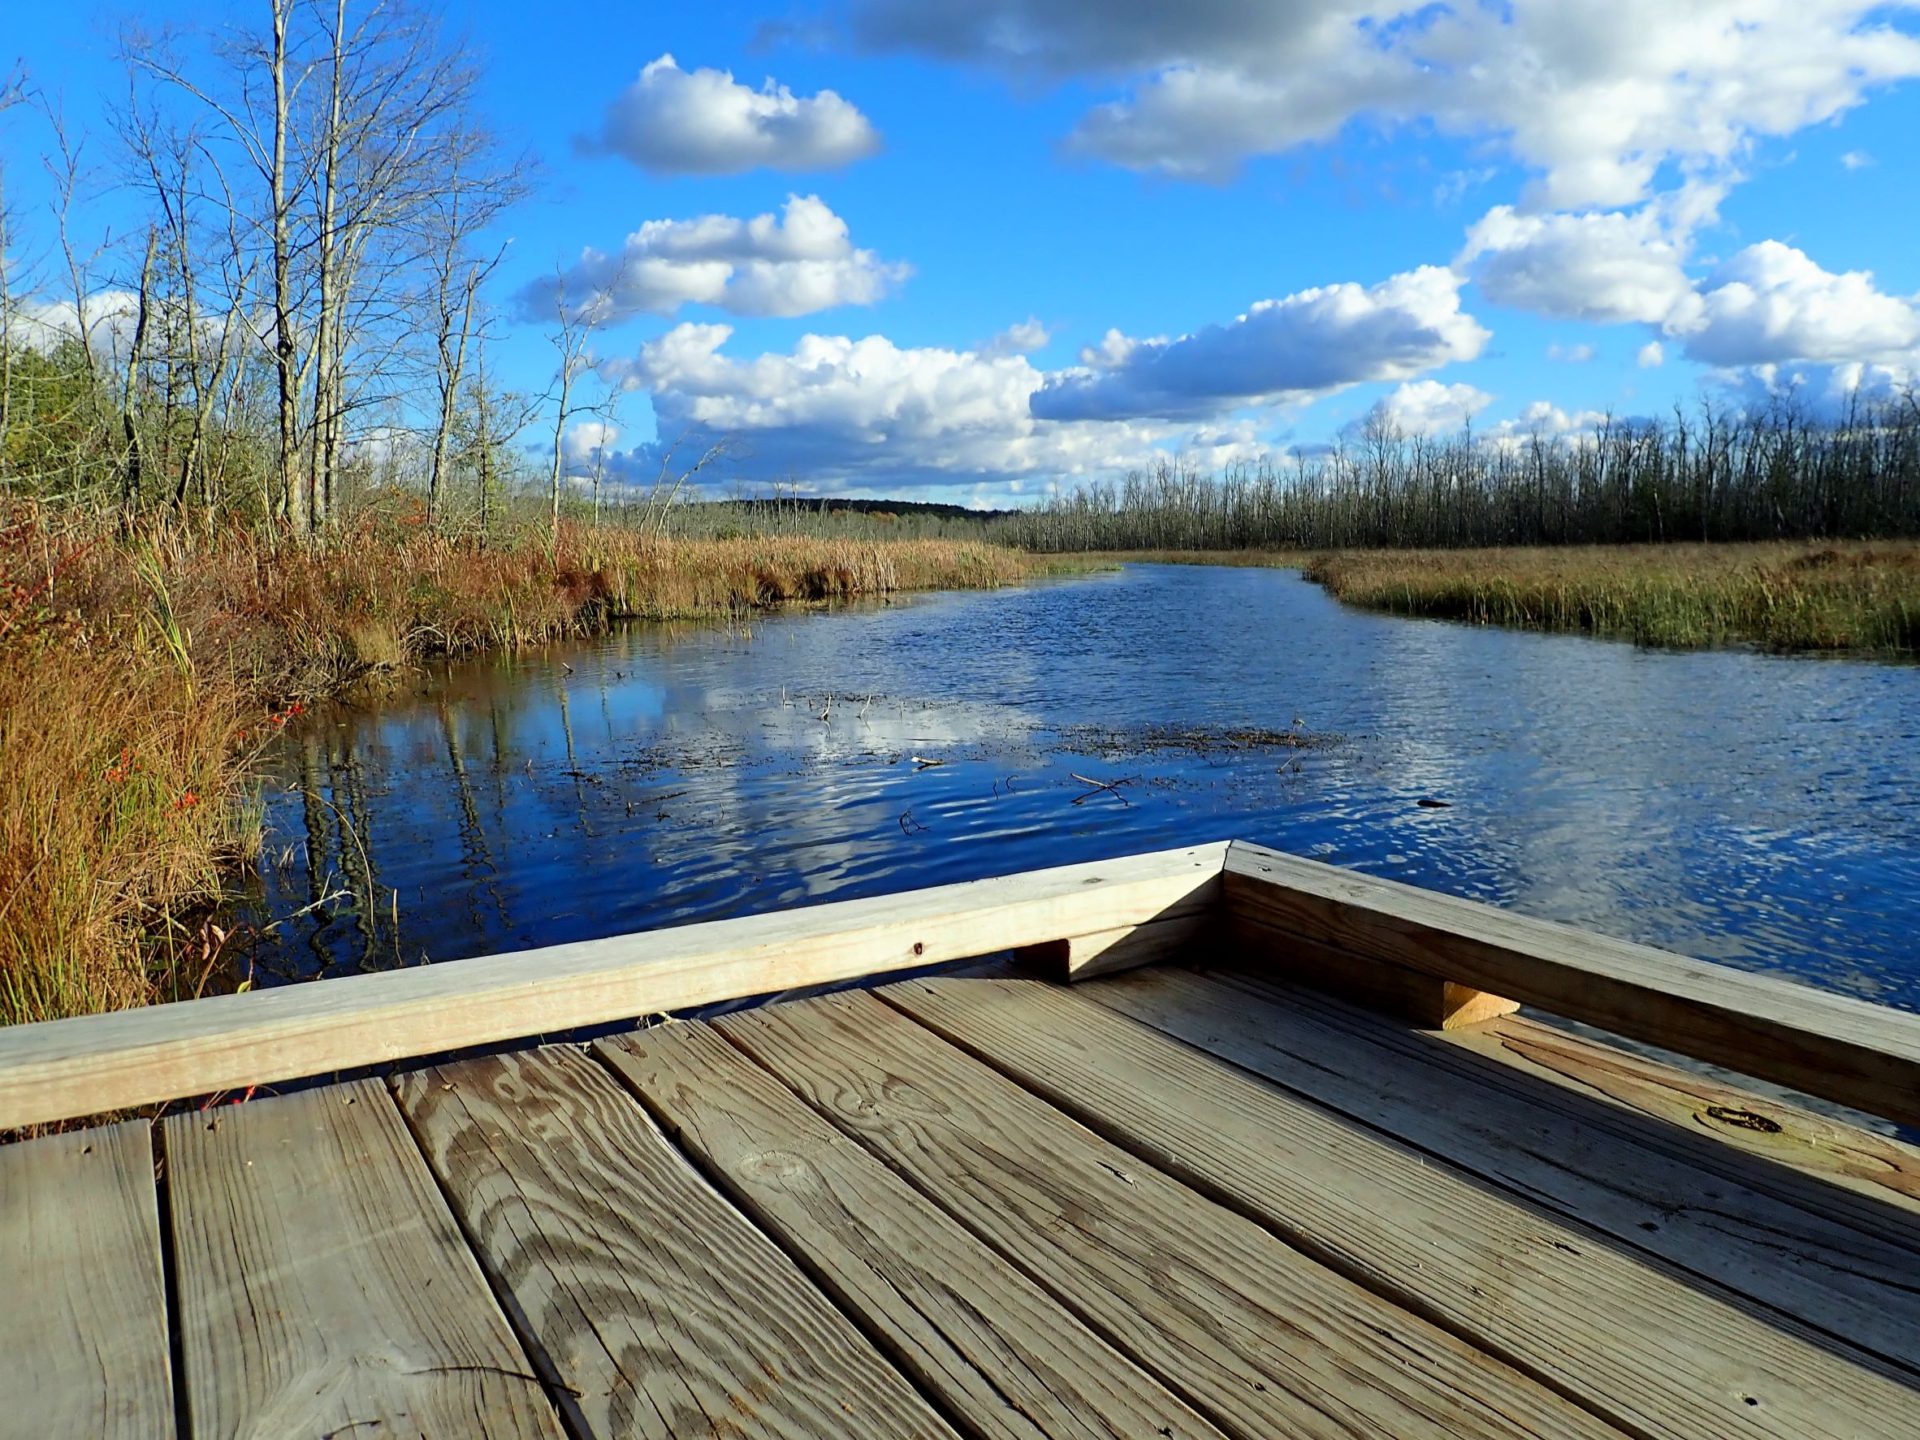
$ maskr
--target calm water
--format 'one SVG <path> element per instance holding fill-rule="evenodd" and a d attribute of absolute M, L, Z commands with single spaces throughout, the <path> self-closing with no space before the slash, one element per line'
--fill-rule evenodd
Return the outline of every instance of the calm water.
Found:
<path fill-rule="evenodd" d="M 1920 668 L 1722 652 L 1693 655 L 1377 616 L 1342 609 L 1290 572 L 1143 566 L 1081 580 L 757 620 L 750 628 L 636 626 L 599 641 L 449 668 L 379 709 L 324 714 L 288 737 L 270 795 L 270 850 L 252 919 L 280 923 L 259 953 L 260 980 L 461 957 L 1234 836 L 1736 965 L 1782 972 L 1920 1010 Z"/>

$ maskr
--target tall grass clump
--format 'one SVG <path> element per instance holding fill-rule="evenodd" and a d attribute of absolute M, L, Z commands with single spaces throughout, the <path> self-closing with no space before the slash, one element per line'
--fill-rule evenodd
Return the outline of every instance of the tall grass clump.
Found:
<path fill-rule="evenodd" d="M 243 766 L 245 703 L 230 680 L 196 675 L 162 604 L 152 597 L 115 614 L 78 618 L 50 603 L 64 569 L 92 558 L 50 536 L 29 513 L 14 512 L 0 528 L 0 863 L 0 1024 L 32 1021 L 181 997 L 204 983 L 218 947 L 183 918 L 221 893 L 224 867 L 246 851 L 250 839 Z"/>
<path fill-rule="evenodd" d="M 588 633 L 624 617 L 685 618 L 730 615 L 792 601 L 826 601 L 937 587 L 990 587 L 1025 579 L 1041 562 L 981 541 L 868 541 L 845 538 L 680 539 L 583 524 L 465 539 L 432 534 L 409 510 L 337 535 L 325 548 L 296 546 L 263 527 L 179 522 L 132 529 L 83 511 L 18 502 L 0 512 L 0 1024 L 47 1019 L 183 997 L 232 978 L 222 973 L 221 933 L 207 917 L 233 867 L 260 839 L 249 781 L 259 749 L 302 703 L 433 654 L 458 654 Z"/>
<path fill-rule="evenodd" d="M 1920 651 L 1920 545 L 1904 542 L 1803 545 L 1591 547 L 1432 551 L 1350 551 L 1317 558 L 1304 571 L 1342 601 L 1379 610 L 1494 625 L 1617 636 L 1651 646 L 1691 647 L 1739 641 L 1781 651 L 1851 650 L 1901 654 Z"/>
<path fill-rule="evenodd" d="M 1045 565 L 1017 551 L 976 541 L 865 541 L 805 538 L 681 539 L 565 522 L 554 539 L 533 528 L 486 540 L 439 536 L 419 526 L 373 525 L 342 535 L 323 550 L 277 548 L 259 530 L 239 529 L 196 539 L 186 531 L 170 531 L 164 543 L 168 586 L 202 663 L 224 669 L 259 697 L 309 697 L 331 693 L 363 675 L 434 655 L 457 655 L 590 633 L 615 620 L 718 618 L 791 602 L 821 602 L 936 588 L 988 588 L 1019 582 Z M 83 610 L 118 609 L 135 600 L 144 583 L 136 573 L 111 568 L 89 574 Z"/>

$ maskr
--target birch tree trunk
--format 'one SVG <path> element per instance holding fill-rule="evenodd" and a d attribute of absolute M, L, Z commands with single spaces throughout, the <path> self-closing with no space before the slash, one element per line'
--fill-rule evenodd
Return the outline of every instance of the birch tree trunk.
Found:
<path fill-rule="evenodd" d="M 287 155 L 291 129 L 291 100 L 288 81 L 288 26 L 294 0 L 272 0 L 272 46 L 269 59 L 274 103 L 270 180 L 274 345 L 278 432 L 277 471 L 280 489 L 279 514 L 297 536 L 305 538 L 311 528 L 305 489 L 296 475 L 299 436 L 297 346 L 293 293 L 293 253 Z"/>

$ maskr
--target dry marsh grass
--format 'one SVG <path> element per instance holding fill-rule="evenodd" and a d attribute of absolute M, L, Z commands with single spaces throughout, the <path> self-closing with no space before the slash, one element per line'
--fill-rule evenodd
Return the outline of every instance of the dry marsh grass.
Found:
<path fill-rule="evenodd" d="M 1308 563 L 1304 572 L 1344 602 L 1378 610 L 1495 625 L 1622 637 L 1650 646 L 1689 648 L 1742 642 L 1777 651 L 1848 651 L 1904 655 L 1920 651 L 1920 543 L 1905 541 L 1405 551 L 1351 551 L 1322 556 Z"/>
<path fill-rule="evenodd" d="M 743 612 L 788 601 L 820 601 L 916 589 L 999 586 L 1024 579 L 1047 563 L 983 543 L 826 540 L 667 540 L 565 527 L 550 553 L 544 535 L 483 547 L 405 529 L 351 533 L 323 551 L 276 549 L 255 531 L 158 530 L 132 537 L 23 504 L 0 512 L 0 1023 L 20 1023 L 182 998 L 215 982 L 229 985 L 222 934 L 209 917 L 233 863 L 259 842 L 250 780 L 260 749 L 306 700 L 429 654 L 469 652 L 590 632 L 619 617 L 690 618 Z"/>

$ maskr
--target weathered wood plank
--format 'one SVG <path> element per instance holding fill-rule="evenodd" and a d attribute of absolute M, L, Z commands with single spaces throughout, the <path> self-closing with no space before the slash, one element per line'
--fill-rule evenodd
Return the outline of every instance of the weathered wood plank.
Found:
<path fill-rule="evenodd" d="M 1130 1440 L 1136 1437 L 1213 1437 L 1221 1433 L 1088 1330 L 1016 1270 L 705 1024 L 674 1024 L 599 1044 L 599 1054 L 645 1096 L 649 1107 L 753 1219 L 780 1242 L 949 1413 L 982 1440 Z"/>
<path fill-rule="evenodd" d="M 130 1120 L 113 1126 L 55 1135 L 0 1147 L 0 1348 L 6 1380 L 0 1384 L 0 1431 L 23 1436 L 84 1436 L 115 1440 L 145 1440 L 174 1434 L 174 1413 L 157 1207 L 148 1125 Z"/>
<path fill-rule="evenodd" d="M 1920 1222 L 1881 1208 L 1875 1224 L 1850 1224 L 1827 1208 L 1802 1207 L 1697 1163 L 1713 1141 L 1626 1114 L 1432 1035 L 1413 1034 L 1297 988 L 1258 982 L 1229 984 L 1174 970 L 1155 970 L 1087 989 L 1088 997 L 1387 1133 L 1450 1163 L 1672 1263 L 1904 1366 L 1920 1365 Z"/>
<path fill-rule="evenodd" d="M 1092 1135 L 1054 1107 L 965 1055 L 868 993 L 849 993 L 722 1016 L 717 1027 L 1067 1307 L 1234 1435 L 1352 1440 L 1354 1436 L 1586 1436 L 1614 1434 L 1593 1417 L 1479 1351 L 1306 1258 L 1260 1228 Z M 1017 993 L 1054 989 L 1036 982 L 990 982 L 1018 985 Z"/>
<path fill-rule="evenodd" d="M 1517 1011 L 1518 1002 L 1381 959 L 1359 956 L 1307 940 L 1243 916 L 1224 926 L 1244 963 L 1273 978 L 1294 980 L 1426 1029 L 1455 1030 L 1480 1024 Z"/>
<path fill-rule="evenodd" d="M 1710 1170 L 1750 1179 L 1756 1172 L 1746 1156 L 1772 1162 L 1760 1173 L 1772 1184 L 1821 1209 L 1845 1208 L 1846 1197 L 1834 1193 L 1836 1185 L 1869 1199 L 1875 1216 L 1879 1205 L 1890 1204 L 1920 1214 L 1920 1147 L 1693 1071 L 1682 1069 L 1522 1017 L 1514 1017 L 1448 1037 L 1451 1045 L 1481 1054 L 1578 1093 L 1602 1098 L 1623 1109 L 1667 1122 L 1676 1129 L 1717 1141 L 1712 1149 L 1688 1149 L 1689 1161 Z"/>
<path fill-rule="evenodd" d="M 383 1086 L 361 1081 L 167 1120 L 164 1134 L 189 1422 L 194 1437 L 413 1435 L 560 1436 L 556 1417 Z"/>
<path fill-rule="evenodd" d="M 714 1191 L 665 1140 L 637 1101 L 603 1067 L 574 1049 L 555 1047 L 419 1070 L 398 1080 L 398 1094 L 486 1267 L 510 1303 L 579 1433 L 599 1437 L 849 1437 L 950 1437 L 953 1432 L 773 1243 Z"/>
<path fill-rule="evenodd" d="M 1910 1125 L 1920 1125 L 1920 1017 L 1854 999 L 1597 935 L 1235 842 L 1225 865 L 1228 910 L 1344 951 L 1387 960 Z"/>
<path fill-rule="evenodd" d="M 1456 1172 L 1070 991 L 1027 981 L 980 985 L 928 979 L 887 987 L 885 998 L 1045 1096 L 1135 1154 L 1267 1225 L 1299 1248 L 1440 1323 L 1636 1434 L 1686 1440 L 1704 1435 L 1892 1437 L 1909 1433 L 1913 1391 L 1867 1362 L 1765 1319 L 1592 1233 L 1470 1181 Z"/>
<path fill-rule="evenodd" d="M 925 965 L 1211 909 L 1219 898 L 1223 843 L 600 940 L 4 1029 L 0 1034 L 0 1130 L 293 1077 L 310 1076 Z"/>

